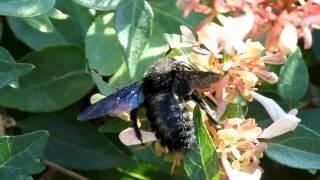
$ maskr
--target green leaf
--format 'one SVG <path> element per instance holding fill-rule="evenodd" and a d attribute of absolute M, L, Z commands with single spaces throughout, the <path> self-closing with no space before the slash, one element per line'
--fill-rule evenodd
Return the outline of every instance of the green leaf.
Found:
<path fill-rule="evenodd" d="M 140 149 L 136 147 L 130 146 L 129 148 L 133 154 L 143 161 L 143 162 L 148 163 L 155 167 L 163 170 L 166 172 L 170 172 L 170 168 L 172 167 L 172 160 L 171 162 L 165 161 L 163 156 L 157 156 L 154 149 L 154 146 L 150 145 L 142 149 Z M 167 154 L 170 155 L 172 154 Z"/>
<path fill-rule="evenodd" d="M 48 139 L 48 135 L 49 135 L 47 131 L 38 131 L 22 135 L 16 136 L 4 136 L 0 138 L 0 176 L 2 180 L 6 180 L 23 179 L 28 177 L 29 175 L 41 172 L 43 170 L 43 166 L 40 160 L 42 157 L 43 152 Z"/>
<path fill-rule="evenodd" d="M 318 109 L 312 109 L 304 111 L 298 114 L 298 115 L 301 119 L 302 124 L 303 124 L 307 127 L 316 132 L 319 134 L 320 134 L 320 124 L 318 118 L 319 120 L 320 114 L 320 108 L 316 108 Z"/>
<path fill-rule="evenodd" d="M 2 39 L 3 31 L 3 24 L 4 23 L 0 22 L 0 41 Z"/>
<path fill-rule="evenodd" d="M 125 154 L 114 145 L 108 139 L 98 132 L 96 128 L 91 123 L 85 122 L 80 122 L 75 119 L 78 113 L 70 110 L 62 112 L 54 113 L 39 114 L 28 118 L 22 121 L 19 121 L 18 125 L 22 130 L 27 132 L 42 129 L 47 129 L 50 133 L 47 147 L 45 150 L 44 157 L 49 160 L 65 167 L 73 169 L 80 169 L 85 170 L 100 169 L 113 168 L 121 166 L 124 167 L 133 163 L 130 157 Z"/>
<path fill-rule="evenodd" d="M 15 60 L 7 50 L 1 47 L 0 48 L 0 60 L 3 61 L 14 63 L 15 63 Z M 11 82 L 12 83 L 8 84 L 14 88 L 20 87 L 19 86 L 18 79 L 15 79 L 15 81 Z"/>
<path fill-rule="evenodd" d="M 25 18 L 23 18 L 24 21 L 31 26 L 41 32 L 45 32 L 46 33 L 55 31 L 53 25 L 50 20 L 48 16 L 46 15 L 40 15 L 38 16 L 31 17 Z"/>
<path fill-rule="evenodd" d="M 22 19 L 21 18 L 7 17 L 7 21 L 11 30 L 12 30 L 16 37 L 18 39 L 24 43 L 28 46 L 33 49 L 39 49 L 53 45 L 58 45 L 71 44 L 73 43 L 68 42 L 64 36 L 59 32 L 56 30 L 50 33 L 42 33 L 37 30 L 29 25 Z"/>
<path fill-rule="evenodd" d="M 280 71 L 279 80 L 277 84 L 278 92 L 279 96 L 285 101 L 290 108 L 292 108 L 300 99 L 304 97 L 308 88 L 309 81 L 309 77 L 308 72 L 301 53 L 299 49 L 297 49 L 294 53 L 289 56 L 286 62 L 282 67 Z"/>
<path fill-rule="evenodd" d="M 157 26 L 155 27 L 160 27 L 164 29 L 165 30 L 161 35 L 164 33 L 175 34 L 181 34 L 180 29 L 179 31 L 181 25 L 185 25 L 192 29 L 196 27 L 205 17 L 203 14 L 192 13 L 186 18 L 183 17 L 183 11 L 175 6 L 175 4 L 173 4 L 172 0 L 163 0 L 159 1 L 150 1 L 150 4 L 154 13 L 154 22 Z"/>
<path fill-rule="evenodd" d="M 169 45 L 170 47 L 170 51 L 167 57 L 172 58 L 176 56 L 188 55 L 189 54 L 193 51 L 191 46 L 189 47 L 182 47 L 176 48 L 171 46 L 177 46 L 175 45 L 181 44 L 190 45 L 191 43 L 185 36 L 177 34 L 169 34 L 165 33 L 164 36 L 164 37 Z"/>
<path fill-rule="evenodd" d="M 123 63 L 115 74 L 111 77 L 110 82 L 113 85 L 120 88 L 128 85 L 134 82 L 140 81 L 144 76 L 145 71 L 150 65 L 164 56 L 168 49 L 168 45 L 165 42 L 164 37 L 160 36 L 159 35 L 162 30 L 160 28 L 154 30 L 156 31 L 149 41 L 149 46 L 150 47 L 145 50 L 140 58 L 137 62 L 138 63 L 137 68 L 136 74 L 134 78 L 130 78 L 129 74 L 127 70 L 127 67 L 125 63 Z"/>
<path fill-rule="evenodd" d="M 69 15 L 65 14 L 59 10 L 55 8 L 51 9 L 47 14 L 50 18 L 61 20 L 64 20 L 70 17 Z"/>
<path fill-rule="evenodd" d="M 95 20 L 91 25 L 86 35 L 85 45 L 86 51 L 86 55 L 88 59 L 89 64 L 88 64 L 90 68 L 97 70 L 101 75 L 108 76 L 114 74 L 120 66 L 124 61 L 123 52 L 119 43 L 117 39 L 116 33 L 113 27 L 113 21 L 114 13 L 109 13 L 105 15 L 98 16 Z"/>
<path fill-rule="evenodd" d="M 117 87 L 114 86 L 109 83 L 105 82 L 101 76 L 95 72 L 92 72 L 91 74 L 93 79 L 97 86 L 101 94 L 107 96 L 117 91 Z"/>
<path fill-rule="evenodd" d="M 129 72 L 130 77 L 133 78 L 136 72 L 137 61 L 143 52 L 147 44 L 148 40 L 151 35 L 151 31 L 153 20 L 153 13 L 151 8 L 147 2 L 143 0 L 124 0 L 126 1 L 121 1 L 117 7 L 115 17 L 115 29 L 116 29 L 119 41 L 125 53 L 124 52 L 126 62 Z"/>
<path fill-rule="evenodd" d="M 116 133 L 120 132 L 129 127 L 132 126 L 132 123 L 115 117 L 110 117 L 99 129 L 100 132 L 107 133 Z"/>
<path fill-rule="evenodd" d="M 122 64 L 115 74 L 109 79 L 110 84 L 114 84 L 114 85 L 119 87 L 121 88 L 126 86 L 130 84 L 136 80 L 131 80 L 131 78 L 129 76 L 128 70 L 126 65 L 127 64 L 123 63 Z M 144 73 L 145 69 L 143 69 L 143 73 L 142 74 Z M 137 79 L 137 75 L 136 78 L 134 79 Z"/>
<path fill-rule="evenodd" d="M 320 87 L 319 87 L 316 85 L 311 83 L 310 86 L 310 93 L 313 97 L 318 98 L 320 98 Z"/>
<path fill-rule="evenodd" d="M 0 47 L 0 59 L 3 61 L 10 62 L 14 63 L 15 61 L 15 60 L 9 52 L 4 48 Z"/>
<path fill-rule="evenodd" d="M 319 44 L 320 38 L 320 31 L 318 30 L 316 30 L 312 32 L 313 37 L 312 50 L 315 56 L 319 63 L 320 59 L 320 51 L 319 53 L 320 46 L 320 42 Z"/>
<path fill-rule="evenodd" d="M 89 10 L 82 7 L 70 1 L 61 0 L 57 0 L 56 8 L 62 11 L 70 16 L 70 18 L 62 19 L 51 19 L 51 23 L 53 24 L 54 28 L 53 32 L 45 33 L 41 33 L 36 29 L 27 24 L 23 19 L 19 18 L 10 17 L 6 18 L 10 28 L 18 39 L 24 43 L 28 46 L 33 49 L 41 49 L 45 47 L 56 45 L 74 45 L 82 47 L 84 43 L 84 36 L 88 28 L 94 17 L 90 14 Z"/>
<path fill-rule="evenodd" d="M 240 104 L 229 103 L 227 106 L 225 111 L 221 119 L 233 118 L 237 117 L 239 118 L 243 118 L 244 116 L 242 108 L 242 105 Z"/>
<path fill-rule="evenodd" d="M 197 106 L 194 111 L 193 119 L 196 129 L 197 141 L 198 145 L 186 153 L 184 161 L 184 168 L 186 172 L 191 179 L 214 179 L 218 180 L 220 175 L 219 174 L 220 170 L 219 169 L 219 160 L 215 148 L 215 146 L 210 135 L 209 134 L 201 117 L 201 113 L 199 107 Z"/>
<path fill-rule="evenodd" d="M 32 72 L 20 78 L 20 89 L 15 89 L 8 87 L 6 87 L 0 90 L 0 105 L 12 108 L 16 108 L 24 111 L 35 112 L 48 112 L 62 109 L 72 104 L 80 99 L 90 91 L 93 86 L 93 83 L 89 74 L 85 72 L 85 67 L 86 59 L 84 58 L 84 54 L 82 50 L 78 48 L 70 46 L 55 46 L 57 47 L 52 47 L 33 52 L 18 62 L 27 63 L 32 62 L 36 67 Z"/>
<path fill-rule="evenodd" d="M 0 88 L 4 87 L 4 86 L 17 80 L 18 78 L 19 77 L 26 74 L 30 72 L 35 67 L 31 64 L 23 63 L 14 63 L 6 61 L 4 61 L 0 59 Z"/>
<path fill-rule="evenodd" d="M 75 2 L 81 5 L 91 9 L 101 10 L 103 11 L 114 10 L 118 4 L 119 4 L 120 0 L 72 0 Z"/>
<path fill-rule="evenodd" d="M 271 139 L 268 143 L 268 147 L 266 151 L 267 156 L 281 164 L 286 165 L 290 167 L 304 169 L 320 169 L 320 135 L 309 129 L 301 125 L 294 131 L 278 137 Z"/>
<path fill-rule="evenodd" d="M 126 65 L 127 64 L 122 64 L 118 70 L 110 80 L 110 83 L 116 86 L 121 87 L 127 86 L 133 82 L 141 80 L 143 77 L 145 70 L 154 62 L 165 56 L 165 53 L 169 50 L 168 45 L 163 35 L 165 33 L 180 34 L 179 27 L 182 24 L 186 25 L 192 29 L 192 28 L 196 27 L 199 22 L 205 17 L 199 14 L 191 13 L 191 15 L 186 18 L 182 18 L 182 11 L 172 4 L 172 0 L 163 0 L 161 1 L 150 1 L 152 8 L 154 12 L 154 26 L 152 35 L 149 40 L 148 46 L 143 53 L 137 62 L 137 68 L 136 73 L 134 78 L 130 78 Z"/>
<path fill-rule="evenodd" d="M 0 3 L 0 15 L 9 16 L 24 17 L 28 17 L 35 16 L 47 13 L 50 9 L 52 9 L 55 3 L 55 0 L 40 0 L 42 1 L 36 0 L 13 0 L 15 1 L 9 0 L 1 0 Z"/>
<path fill-rule="evenodd" d="M 165 54 L 168 50 L 168 46 L 162 34 L 165 30 L 163 29 L 159 26 L 159 28 L 154 29 L 154 32 L 149 41 L 149 47 L 145 49 L 145 50 L 138 61 L 137 62 L 137 68 L 136 73 L 134 79 L 130 78 L 127 68 L 126 64 L 124 63 L 123 63 L 115 74 L 111 77 L 110 82 L 112 84 L 118 87 L 123 87 L 128 85 L 134 82 L 141 81 L 139 80 L 143 79 L 145 70 L 153 63 L 158 60 L 165 56 Z"/>

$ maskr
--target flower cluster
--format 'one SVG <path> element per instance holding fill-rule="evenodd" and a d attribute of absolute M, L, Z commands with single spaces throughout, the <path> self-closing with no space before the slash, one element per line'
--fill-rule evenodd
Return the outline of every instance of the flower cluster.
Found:
<path fill-rule="evenodd" d="M 227 175 L 232 177 L 233 175 L 228 168 L 230 160 L 231 162 L 231 168 L 233 172 L 241 172 L 249 174 L 254 174 L 261 177 L 262 170 L 259 166 L 259 158 L 262 158 L 263 153 L 267 146 L 265 143 L 259 142 L 258 138 L 262 131 L 262 129 L 256 124 L 254 119 L 248 118 L 250 119 L 245 120 L 238 118 L 231 118 L 233 119 L 228 119 L 222 122 L 224 128 L 218 131 L 215 139 L 215 143 L 217 147 L 217 152 L 220 153 L 221 160 Z"/>
<path fill-rule="evenodd" d="M 198 93 L 204 94 L 217 105 L 216 116 L 220 121 L 220 125 L 214 127 L 208 123 L 206 123 L 208 129 L 217 148 L 222 167 L 222 176 L 231 179 L 260 179 L 263 171 L 258 163 L 268 145 L 261 140 L 275 137 L 294 130 L 300 121 L 296 116 L 298 110 L 294 109 L 287 113 L 273 100 L 256 93 L 257 87 L 263 81 L 272 84 L 278 82 L 277 74 L 268 71 L 266 64 L 282 64 L 287 60 L 285 55 L 295 50 L 298 38 L 302 36 L 305 40 L 305 48 L 309 48 L 311 44 L 311 30 L 320 24 L 320 5 L 312 1 L 276 1 L 278 2 L 260 0 L 252 1 L 235 1 L 217 0 L 205 5 L 198 0 L 178 0 L 177 5 L 185 10 L 183 16 L 187 16 L 193 11 L 208 14 L 208 18 L 200 23 L 195 36 L 191 30 L 184 26 L 180 28 L 185 42 L 169 41 L 170 48 L 192 48 L 192 53 L 174 57 L 179 61 L 188 61 L 193 67 L 203 71 L 211 71 L 224 75 L 221 79 L 205 89 L 197 89 Z M 253 118 L 222 118 L 228 104 L 238 96 L 242 96 L 248 101 L 256 100 L 265 108 L 273 122 L 268 128 L 260 128 Z M 119 134 L 120 140 L 127 145 L 134 145 L 142 142 L 134 136 L 134 130 L 130 127 Z M 143 142 L 151 142 L 156 140 L 154 133 L 141 130 Z M 267 35 L 265 47 L 257 41 L 251 39 L 259 37 L 263 34 Z M 231 12 L 235 17 L 228 17 L 221 14 Z M 212 22 L 213 17 L 218 19 L 219 24 Z"/>
<path fill-rule="evenodd" d="M 267 145 L 258 139 L 267 139 L 282 135 L 295 129 L 301 120 L 296 117 L 297 112 L 296 108 L 287 113 L 273 100 L 263 96 L 255 92 L 250 92 L 255 100 L 262 104 L 268 113 L 273 122 L 271 125 L 264 129 L 257 126 L 254 119 L 250 118 L 245 120 L 246 119 L 235 118 L 227 119 L 221 122 L 221 127 L 216 130 L 216 128 L 208 127 L 209 132 L 212 136 L 217 148 L 224 171 L 223 175 L 227 177 L 231 180 L 242 179 L 249 179 L 256 180 L 260 179 L 263 171 L 259 165 L 260 161 L 259 160 L 263 155 L 264 150 L 267 148 Z M 133 128 L 128 128 L 120 133 L 119 137 L 123 144 L 130 146 L 131 145 L 138 145 L 142 143 L 135 135 Z M 155 134 L 151 132 L 141 130 L 142 136 L 142 141 L 146 143 L 157 140 Z"/>
<path fill-rule="evenodd" d="M 263 55 L 264 47 L 258 42 L 253 42 L 249 40 L 244 41 L 247 34 L 253 26 L 253 19 L 251 13 L 234 18 L 227 17 L 220 15 L 219 18 L 222 25 L 213 23 L 209 23 L 200 30 L 197 34 L 197 39 L 193 34 L 191 30 L 184 26 L 180 27 L 182 32 L 188 43 L 175 43 L 171 42 L 170 46 L 175 48 L 184 47 L 191 47 L 193 50 L 190 54 L 176 57 L 177 60 L 189 61 L 196 68 L 206 71 L 214 71 L 223 74 L 223 78 L 208 88 L 197 90 L 209 97 L 217 106 L 217 118 L 220 119 L 224 113 L 226 107 L 236 96 L 240 95 L 244 97 L 250 102 L 254 99 L 262 104 L 274 122 L 268 127 L 264 129 L 258 126 L 253 118 L 245 119 L 236 118 L 222 119 L 219 127 L 207 127 L 210 132 L 217 147 L 224 171 L 224 175 L 229 177 L 229 179 L 237 179 L 240 177 L 246 179 L 260 179 L 262 171 L 259 165 L 259 158 L 261 158 L 267 145 L 259 140 L 263 138 L 272 138 L 295 129 L 300 121 L 296 116 L 297 111 L 295 110 L 285 113 L 279 105 L 274 101 L 255 92 L 256 86 L 261 80 L 270 83 L 276 83 L 278 79 L 277 75 L 272 72 L 269 72 L 265 64 L 282 64 L 286 60 L 285 56 L 278 53 Z M 122 132 L 119 137 L 122 142 L 127 145 L 133 145 L 142 143 L 134 135 L 134 130 L 130 128 Z M 142 131 L 143 142 L 149 142 L 157 140 L 155 136 L 152 132 Z M 240 22 L 248 26 L 238 29 L 237 37 L 233 35 L 234 28 L 238 26 Z"/>
<path fill-rule="evenodd" d="M 278 79 L 276 74 L 268 71 L 265 64 L 281 64 L 285 62 L 286 58 L 284 55 L 278 53 L 270 54 L 263 56 L 264 48 L 259 42 L 253 42 L 250 40 L 243 42 L 245 37 L 252 28 L 253 27 L 254 19 L 252 13 L 247 14 L 236 18 L 226 17 L 221 15 L 218 17 L 222 25 L 219 25 L 215 23 L 209 23 L 205 26 L 197 33 L 198 39 L 193 36 L 190 30 L 185 27 L 181 28 L 182 34 L 189 39 L 193 47 L 193 52 L 185 58 L 186 58 L 199 69 L 208 71 L 213 71 L 224 74 L 224 78 L 210 87 L 201 91 L 217 104 L 218 110 L 218 117 L 222 116 L 227 104 L 231 102 L 236 96 L 240 94 L 248 100 L 251 101 L 252 97 L 249 92 L 254 90 L 255 86 L 262 81 L 270 83 L 276 83 Z M 236 27 L 238 33 L 233 32 Z M 244 23 L 244 26 L 239 25 Z"/>
<path fill-rule="evenodd" d="M 203 28 L 207 24 L 211 22 L 214 17 L 218 17 L 220 14 L 227 13 L 231 13 L 235 16 L 239 16 L 243 12 L 254 14 L 254 26 L 249 37 L 254 38 L 260 38 L 264 35 L 266 35 L 266 41 L 265 46 L 268 51 L 279 51 L 283 54 L 288 54 L 296 50 L 298 38 L 304 38 L 304 48 L 310 48 L 312 44 L 312 38 L 311 31 L 314 29 L 319 29 L 320 25 L 320 5 L 319 1 L 313 0 L 283 0 L 279 1 L 259 0 L 248 1 L 244 0 L 235 1 L 225 0 L 219 0 L 213 1 L 209 6 L 201 4 L 199 0 L 178 0 L 176 5 L 184 9 L 184 15 L 187 16 L 193 11 L 210 15 L 204 21 L 200 23 L 196 30 L 197 31 Z"/>

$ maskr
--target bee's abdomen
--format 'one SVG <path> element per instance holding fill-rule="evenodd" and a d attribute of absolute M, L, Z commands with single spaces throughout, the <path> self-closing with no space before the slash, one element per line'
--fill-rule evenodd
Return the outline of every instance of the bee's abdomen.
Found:
<path fill-rule="evenodd" d="M 192 148 L 192 146 L 195 142 L 196 136 L 195 138 L 194 130 L 191 117 L 187 111 L 185 101 L 181 98 L 173 93 L 157 93 L 145 97 L 147 113 L 148 119 L 150 120 L 153 131 L 155 131 L 157 137 L 160 141 L 162 145 L 167 147 L 170 150 L 181 152 Z"/>

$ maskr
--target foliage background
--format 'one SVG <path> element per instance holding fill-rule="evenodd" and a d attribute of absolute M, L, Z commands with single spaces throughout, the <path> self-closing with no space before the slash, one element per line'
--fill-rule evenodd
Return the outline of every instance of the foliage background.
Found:
<path fill-rule="evenodd" d="M 182 11 L 177 8 L 173 0 L 97 0 L 93 1 L 85 0 L 19 0 L 15 1 L 1 0 L 0 6 L 0 85 L 1 129 L 4 129 L 6 116 L 16 119 L 17 125 L 6 130 L 7 137 L 0 137 L 0 179 L 38 179 L 48 172 L 43 160 L 48 160 L 66 168 L 71 169 L 91 179 L 164 179 L 188 179 L 188 175 L 194 179 L 217 179 L 219 162 L 214 155 L 205 160 L 206 155 L 215 153 L 213 144 L 202 123 L 199 110 L 195 110 L 194 121 L 197 128 L 199 147 L 186 155 L 184 164 L 170 176 L 170 169 L 174 158 L 173 154 L 157 156 L 152 144 L 144 149 L 133 147 L 126 147 L 119 142 L 118 133 L 132 124 L 113 117 L 105 117 L 93 123 L 76 121 L 76 117 L 88 104 L 90 95 L 97 92 L 108 95 L 116 91 L 116 87 L 120 88 L 142 79 L 145 68 L 166 54 L 168 46 L 163 33 L 180 34 L 179 26 L 183 24 L 193 29 L 205 16 L 194 13 L 187 18 L 182 18 Z M 320 108 L 319 69 L 320 53 L 320 32 L 314 31 L 313 49 L 298 51 L 289 56 L 290 61 L 282 66 L 270 66 L 271 70 L 279 74 L 280 80 L 277 85 L 262 85 L 261 92 L 276 100 L 287 110 L 296 107 L 301 108 L 300 117 L 304 126 L 300 126 L 296 132 L 276 138 L 269 143 L 269 148 L 261 163 L 264 169 L 263 179 L 320 179 L 318 171 L 320 167 Z M 227 113 L 244 115 L 242 109 L 249 108 L 247 116 L 254 117 L 262 124 L 268 124 L 268 116 L 260 105 L 254 102 L 247 104 L 235 103 L 230 105 Z M 52 179 L 71 179 L 60 173 L 54 173 Z M 208 143 L 212 149 L 202 149 Z M 100 126 L 105 121 L 104 125 Z"/>

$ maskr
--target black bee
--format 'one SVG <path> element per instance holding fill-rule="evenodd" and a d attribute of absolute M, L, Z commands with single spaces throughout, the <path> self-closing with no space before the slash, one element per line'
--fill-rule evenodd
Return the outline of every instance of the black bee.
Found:
<path fill-rule="evenodd" d="M 220 78 L 219 74 L 212 72 L 204 72 L 195 70 L 183 63 L 174 61 L 170 59 L 161 59 L 148 68 L 145 73 L 143 81 L 136 83 L 124 88 L 113 94 L 90 106 L 81 113 L 78 117 L 79 120 L 85 120 L 100 117 L 108 113 L 125 112 L 130 112 L 137 138 L 142 141 L 141 134 L 137 125 L 137 110 L 141 104 L 146 107 L 147 115 L 153 130 L 163 146 L 167 147 L 170 151 L 182 152 L 191 149 L 196 140 L 192 119 L 187 111 L 186 101 L 191 99 L 199 103 L 200 107 L 205 110 L 210 120 L 217 123 L 215 115 L 204 101 L 196 93 L 193 89 L 200 88 L 205 88 Z"/>

